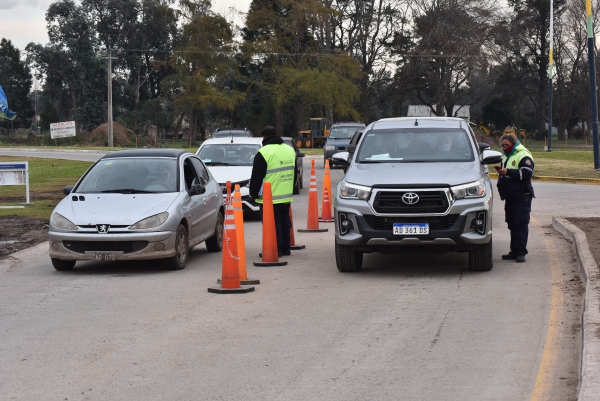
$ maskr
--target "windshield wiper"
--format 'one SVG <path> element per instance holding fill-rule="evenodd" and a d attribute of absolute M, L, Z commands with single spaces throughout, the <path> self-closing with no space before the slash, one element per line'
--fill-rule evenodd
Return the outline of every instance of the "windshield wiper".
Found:
<path fill-rule="evenodd" d="M 154 191 L 149 191 L 133 189 L 115 189 L 113 190 L 105 190 L 100 192 L 105 193 L 121 193 L 126 194 L 145 193 L 157 193 Z"/>
<path fill-rule="evenodd" d="M 216 166 L 216 165 L 227 166 L 231 166 L 232 164 L 224 162 L 214 161 L 210 161 L 212 162 L 203 162 L 207 165 L 211 165 Z"/>

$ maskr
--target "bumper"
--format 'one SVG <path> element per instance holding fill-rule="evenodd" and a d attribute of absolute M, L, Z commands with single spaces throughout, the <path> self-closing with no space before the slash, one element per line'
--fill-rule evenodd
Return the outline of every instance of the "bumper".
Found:
<path fill-rule="evenodd" d="M 167 258 L 175 255 L 175 234 L 170 232 L 158 232 L 135 234 L 79 234 L 51 232 L 49 236 L 49 257 L 64 260 L 94 260 L 100 254 L 111 255 L 114 260 L 143 260 Z"/>
<path fill-rule="evenodd" d="M 379 215 L 371 208 L 367 202 L 355 200 L 351 201 L 336 199 L 336 205 L 334 209 L 335 229 L 336 240 L 339 244 L 355 246 L 357 251 L 388 253 L 400 253 L 418 250 L 430 252 L 471 251 L 475 249 L 478 245 L 488 243 L 492 237 L 491 196 L 482 199 L 457 201 L 443 216 L 411 215 Z M 394 235 L 392 227 L 394 222 L 403 223 L 429 223 L 429 235 Z M 473 225 L 477 217 L 482 217 L 481 212 L 485 213 L 485 226 L 478 231 Z M 350 220 L 350 228 L 342 228 L 340 224 L 343 219 Z"/>

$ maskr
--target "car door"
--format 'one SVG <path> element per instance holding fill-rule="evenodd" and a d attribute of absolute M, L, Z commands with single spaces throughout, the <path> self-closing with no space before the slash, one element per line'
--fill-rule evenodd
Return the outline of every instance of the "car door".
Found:
<path fill-rule="evenodd" d="M 201 183 L 205 186 L 205 199 L 203 217 L 201 227 L 202 233 L 208 233 L 212 234 L 218 216 L 220 204 L 220 198 L 222 198 L 222 192 L 221 188 L 215 180 L 210 175 L 207 169 L 200 159 L 196 157 L 189 157 L 199 178 Z"/>
<path fill-rule="evenodd" d="M 201 235 L 204 231 L 203 226 L 208 223 L 203 221 L 206 220 L 206 214 L 207 192 L 191 196 L 184 202 L 183 209 L 184 215 L 187 216 L 189 224 L 189 239 L 191 240 Z M 193 165 L 191 157 L 185 157 L 182 162 L 183 180 L 183 184 L 186 191 L 189 191 L 193 185 L 200 183 L 200 178 Z"/>

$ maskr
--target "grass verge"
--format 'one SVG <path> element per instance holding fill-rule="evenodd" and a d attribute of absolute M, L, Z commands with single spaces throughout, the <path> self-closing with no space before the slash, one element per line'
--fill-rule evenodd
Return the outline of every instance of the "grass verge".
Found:
<path fill-rule="evenodd" d="M 0 209 L 0 217 L 14 215 L 38 219 L 48 219 L 53 209 L 64 196 L 61 189 L 67 185 L 74 185 L 87 169 L 91 166 L 91 162 L 74 161 L 57 159 L 48 159 L 4 156 L 0 156 L 0 161 L 4 162 L 19 161 L 29 161 L 30 202 L 34 204 L 21 209 Z M 26 201 L 26 185 L 17 186 L 0 186 L 0 206 L 20 205 Z"/>

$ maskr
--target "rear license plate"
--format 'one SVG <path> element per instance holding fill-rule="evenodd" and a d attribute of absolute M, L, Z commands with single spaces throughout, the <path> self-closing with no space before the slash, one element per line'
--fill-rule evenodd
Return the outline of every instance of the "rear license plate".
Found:
<path fill-rule="evenodd" d="M 113 252 L 91 252 L 87 253 L 91 256 L 91 260 L 96 261 L 116 261 L 117 259 L 117 253 Z"/>
<path fill-rule="evenodd" d="M 429 235 L 429 227 L 428 223 L 421 223 L 407 224 L 393 223 L 393 235 Z"/>

